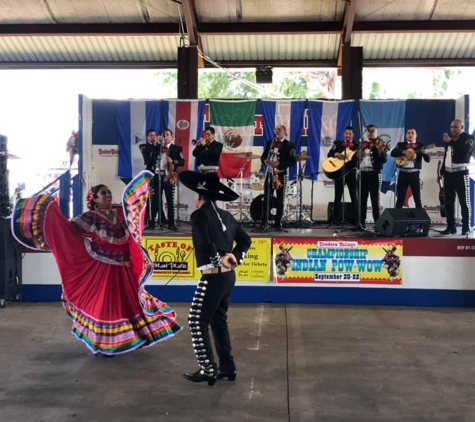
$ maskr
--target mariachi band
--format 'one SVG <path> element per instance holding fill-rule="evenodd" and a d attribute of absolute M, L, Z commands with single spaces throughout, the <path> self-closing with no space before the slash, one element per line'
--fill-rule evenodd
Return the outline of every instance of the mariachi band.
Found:
<path fill-rule="evenodd" d="M 353 220 L 357 228 L 365 230 L 368 196 L 371 201 L 374 222 L 380 217 L 381 171 L 388 158 L 389 146 L 378 134 L 378 128 L 372 124 L 366 127 L 363 141 L 354 140 L 354 129 L 349 125 L 345 130 L 343 140 L 335 140 L 326 160 L 322 164 L 322 171 L 334 182 L 333 225 Z M 311 157 L 297 154 L 295 145 L 288 139 L 285 126 L 277 125 L 274 131 L 275 137 L 267 143 L 261 156 L 240 154 L 244 159 L 260 159 L 262 166 L 264 194 L 259 198 L 257 218 L 263 231 L 270 229 L 283 231 L 282 220 L 287 189 L 289 168 Z M 182 147 L 175 145 L 172 130 L 166 129 L 160 137 L 152 130 L 147 131 L 147 143 L 140 146 L 147 169 L 154 172 L 152 201 L 148 210 L 148 228 L 154 228 L 157 217 L 160 226 L 167 226 L 171 230 L 178 230 L 175 224 L 174 201 L 178 168 L 185 165 Z M 470 233 L 469 164 L 475 149 L 474 138 L 464 131 L 463 121 L 456 119 L 451 124 L 451 136 L 444 134 L 444 157 L 441 164 L 440 177 L 443 182 L 441 200 L 447 220 L 447 228 L 439 233 L 443 235 L 456 234 L 455 215 L 455 199 L 457 195 L 461 207 L 463 236 Z M 407 128 L 404 142 L 398 142 L 390 154 L 395 160 L 399 173 L 397 177 L 397 196 L 396 209 L 407 205 L 406 196 L 410 187 L 416 208 L 422 208 L 420 174 L 423 162 L 430 162 L 429 150 L 435 148 L 434 144 L 426 145 L 417 140 L 416 128 Z M 223 144 L 215 140 L 215 129 L 209 126 L 200 140 L 195 141 L 194 155 L 199 172 L 217 174 Z M 351 203 L 350 208 L 343 207 L 344 185 L 348 187 Z M 164 192 L 167 203 L 166 219 L 162 203 Z M 274 223 L 272 227 L 268 226 L 271 219 Z"/>

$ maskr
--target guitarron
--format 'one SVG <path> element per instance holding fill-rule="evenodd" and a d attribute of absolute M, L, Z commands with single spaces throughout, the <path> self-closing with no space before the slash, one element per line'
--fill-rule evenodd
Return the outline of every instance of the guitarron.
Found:
<path fill-rule="evenodd" d="M 346 167 L 352 159 L 357 152 L 358 151 L 347 150 L 345 155 L 347 156 L 343 159 L 335 157 L 330 157 L 326 159 L 322 162 L 322 169 L 324 173 L 328 178 L 333 180 L 338 179 L 344 176 L 347 171 Z"/>

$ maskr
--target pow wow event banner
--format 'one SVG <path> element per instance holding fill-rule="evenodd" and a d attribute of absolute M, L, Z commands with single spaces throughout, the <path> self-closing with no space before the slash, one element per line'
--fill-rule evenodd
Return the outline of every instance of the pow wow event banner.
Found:
<path fill-rule="evenodd" d="M 185 165 L 183 169 L 195 170 L 195 159 L 192 154 L 193 148 L 190 142 L 193 138 L 197 139 L 201 136 L 203 129 L 205 100 L 175 100 L 171 101 L 165 100 L 144 101 L 139 100 L 131 101 L 117 101 L 117 129 L 119 152 L 118 176 L 125 179 L 133 177 L 145 168 L 144 160 L 139 147 L 147 142 L 146 131 L 153 128 L 159 135 L 167 128 L 172 129 L 176 144 L 183 147 L 183 153 L 185 160 Z"/>
<path fill-rule="evenodd" d="M 236 158 L 234 154 L 241 153 L 252 153 L 256 104 L 256 100 L 248 101 L 238 101 L 210 100 L 210 122 L 216 131 L 216 140 L 223 144 L 223 149 L 220 159 L 219 178 L 236 178 L 240 176 L 240 169 L 244 168 L 243 177 L 249 177 L 251 168 L 250 162 L 242 158 Z"/>
<path fill-rule="evenodd" d="M 301 238 L 273 238 L 273 266 L 274 282 L 279 283 L 306 283 L 329 284 L 369 284 L 398 285 L 402 284 L 402 267 L 403 245 L 402 240 L 354 240 L 350 239 L 346 240 Z"/>
<path fill-rule="evenodd" d="M 152 280 L 167 280 L 173 279 L 178 281 L 183 280 L 199 280 L 201 277 L 201 272 L 197 268 L 193 244 L 191 237 L 176 237 L 172 239 L 163 237 L 148 236 L 144 236 L 142 243 L 147 250 L 151 259 L 153 266 Z M 271 255 L 271 238 L 252 238 L 252 245 L 242 265 L 237 268 L 236 275 L 238 281 L 260 281 L 267 282 L 271 280 L 270 273 L 271 267 L 270 263 Z"/>
<path fill-rule="evenodd" d="M 279 101 L 274 101 L 262 100 L 262 113 L 264 129 L 264 135 L 261 139 L 262 145 L 253 144 L 256 146 L 261 146 L 265 148 L 266 144 L 272 140 L 275 135 L 274 130 L 277 125 L 282 125 L 286 127 L 287 131 L 286 138 L 296 145 L 297 154 L 301 153 L 304 119 L 305 111 L 307 107 L 307 100 Z M 302 168 L 298 167 L 300 163 L 290 168 L 289 175 L 289 180 L 295 180 L 297 173 L 301 172 L 305 173 L 306 162 L 302 162 Z"/>
<path fill-rule="evenodd" d="M 384 165 L 382 171 L 381 201 L 380 206 L 383 208 L 394 207 L 397 176 L 397 168 L 394 158 L 390 156 L 391 150 L 395 147 L 398 142 L 402 142 L 405 138 L 405 130 L 406 100 L 385 101 L 379 100 L 360 101 L 360 106 L 363 130 L 370 124 L 377 126 L 378 130 L 378 136 L 388 143 L 388 160 Z M 368 220 L 373 217 L 368 213 Z"/>
<path fill-rule="evenodd" d="M 316 101 L 308 100 L 308 137 L 307 154 L 311 157 L 307 164 L 305 173 L 315 180 L 319 179 L 330 180 L 320 172 L 322 161 L 326 159 L 329 151 L 333 144 L 333 140 L 343 140 L 346 127 L 351 125 L 354 104 L 354 100 L 337 102 L 333 101 Z"/>

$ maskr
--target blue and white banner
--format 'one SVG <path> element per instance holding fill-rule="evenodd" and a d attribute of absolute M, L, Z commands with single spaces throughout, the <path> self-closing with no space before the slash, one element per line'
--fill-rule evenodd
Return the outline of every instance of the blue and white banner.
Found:
<path fill-rule="evenodd" d="M 132 178 L 144 169 L 145 165 L 139 146 L 147 142 L 146 131 L 151 128 L 159 135 L 167 128 L 172 130 L 176 145 L 183 146 L 183 153 L 185 160 L 185 165 L 182 169 L 195 169 L 195 159 L 192 154 L 194 148 L 191 144 L 191 139 L 198 139 L 202 136 L 204 117 L 205 100 L 158 100 L 150 101 L 135 100 L 131 101 L 117 101 L 117 126 L 119 154 L 118 176 L 125 179 Z"/>
<path fill-rule="evenodd" d="M 130 179 L 145 169 L 143 156 L 141 152 L 139 146 L 147 142 L 146 133 L 147 129 L 152 129 L 159 133 L 160 111 L 160 101 L 150 101 L 135 100 L 131 101 L 117 101 L 117 126 L 119 154 L 118 172 L 118 176 L 125 179 Z"/>
<path fill-rule="evenodd" d="M 262 145 L 253 145 L 265 147 L 266 142 L 274 138 L 274 130 L 277 125 L 284 125 L 287 130 L 287 138 L 296 145 L 296 150 L 299 155 L 301 148 L 304 117 L 307 102 L 304 100 L 284 100 L 274 101 L 262 100 L 262 110 L 264 129 L 264 135 L 262 138 Z M 296 178 L 297 166 L 290 168 L 289 180 L 293 180 Z"/>
<path fill-rule="evenodd" d="M 311 158 L 307 162 L 305 173 L 313 179 L 328 179 L 320 171 L 322 161 L 326 159 L 334 140 L 343 140 L 345 128 L 351 125 L 352 116 L 354 104 L 354 100 L 344 101 L 316 101 L 308 100 L 308 113 L 309 117 L 308 128 L 308 142 L 307 153 Z"/>
<path fill-rule="evenodd" d="M 406 100 L 392 100 L 388 101 L 376 100 L 369 100 L 367 101 L 360 101 L 360 107 L 363 129 L 372 124 L 378 127 L 378 136 L 389 144 L 390 148 L 388 152 L 388 160 L 384 165 L 382 170 L 381 205 L 384 208 L 390 208 L 395 206 L 395 191 L 397 176 L 397 168 L 394 158 L 390 156 L 390 151 L 395 147 L 398 142 L 402 142 L 405 138 L 405 126 L 406 104 Z"/>

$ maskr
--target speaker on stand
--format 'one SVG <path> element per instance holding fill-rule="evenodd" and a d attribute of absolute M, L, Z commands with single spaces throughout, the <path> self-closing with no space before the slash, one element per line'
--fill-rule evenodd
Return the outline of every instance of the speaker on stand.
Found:
<path fill-rule="evenodd" d="M 425 237 L 428 235 L 431 223 L 430 218 L 425 210 L 421 208 L 386 208 L 375 224 L 375 230 L 384 236 L 389 237 Z"/>
<path fill-rule="evenodd" d="M 7 299 L 21 300 L 22 290 L 22 247 L 14 238 L 11 231 L 11 206 L 9 192 L 9 181 L 7 163 L 8 156 L 7 153 L 7 137 L 0 135 L 0 308 L 5 308 Z"/>

